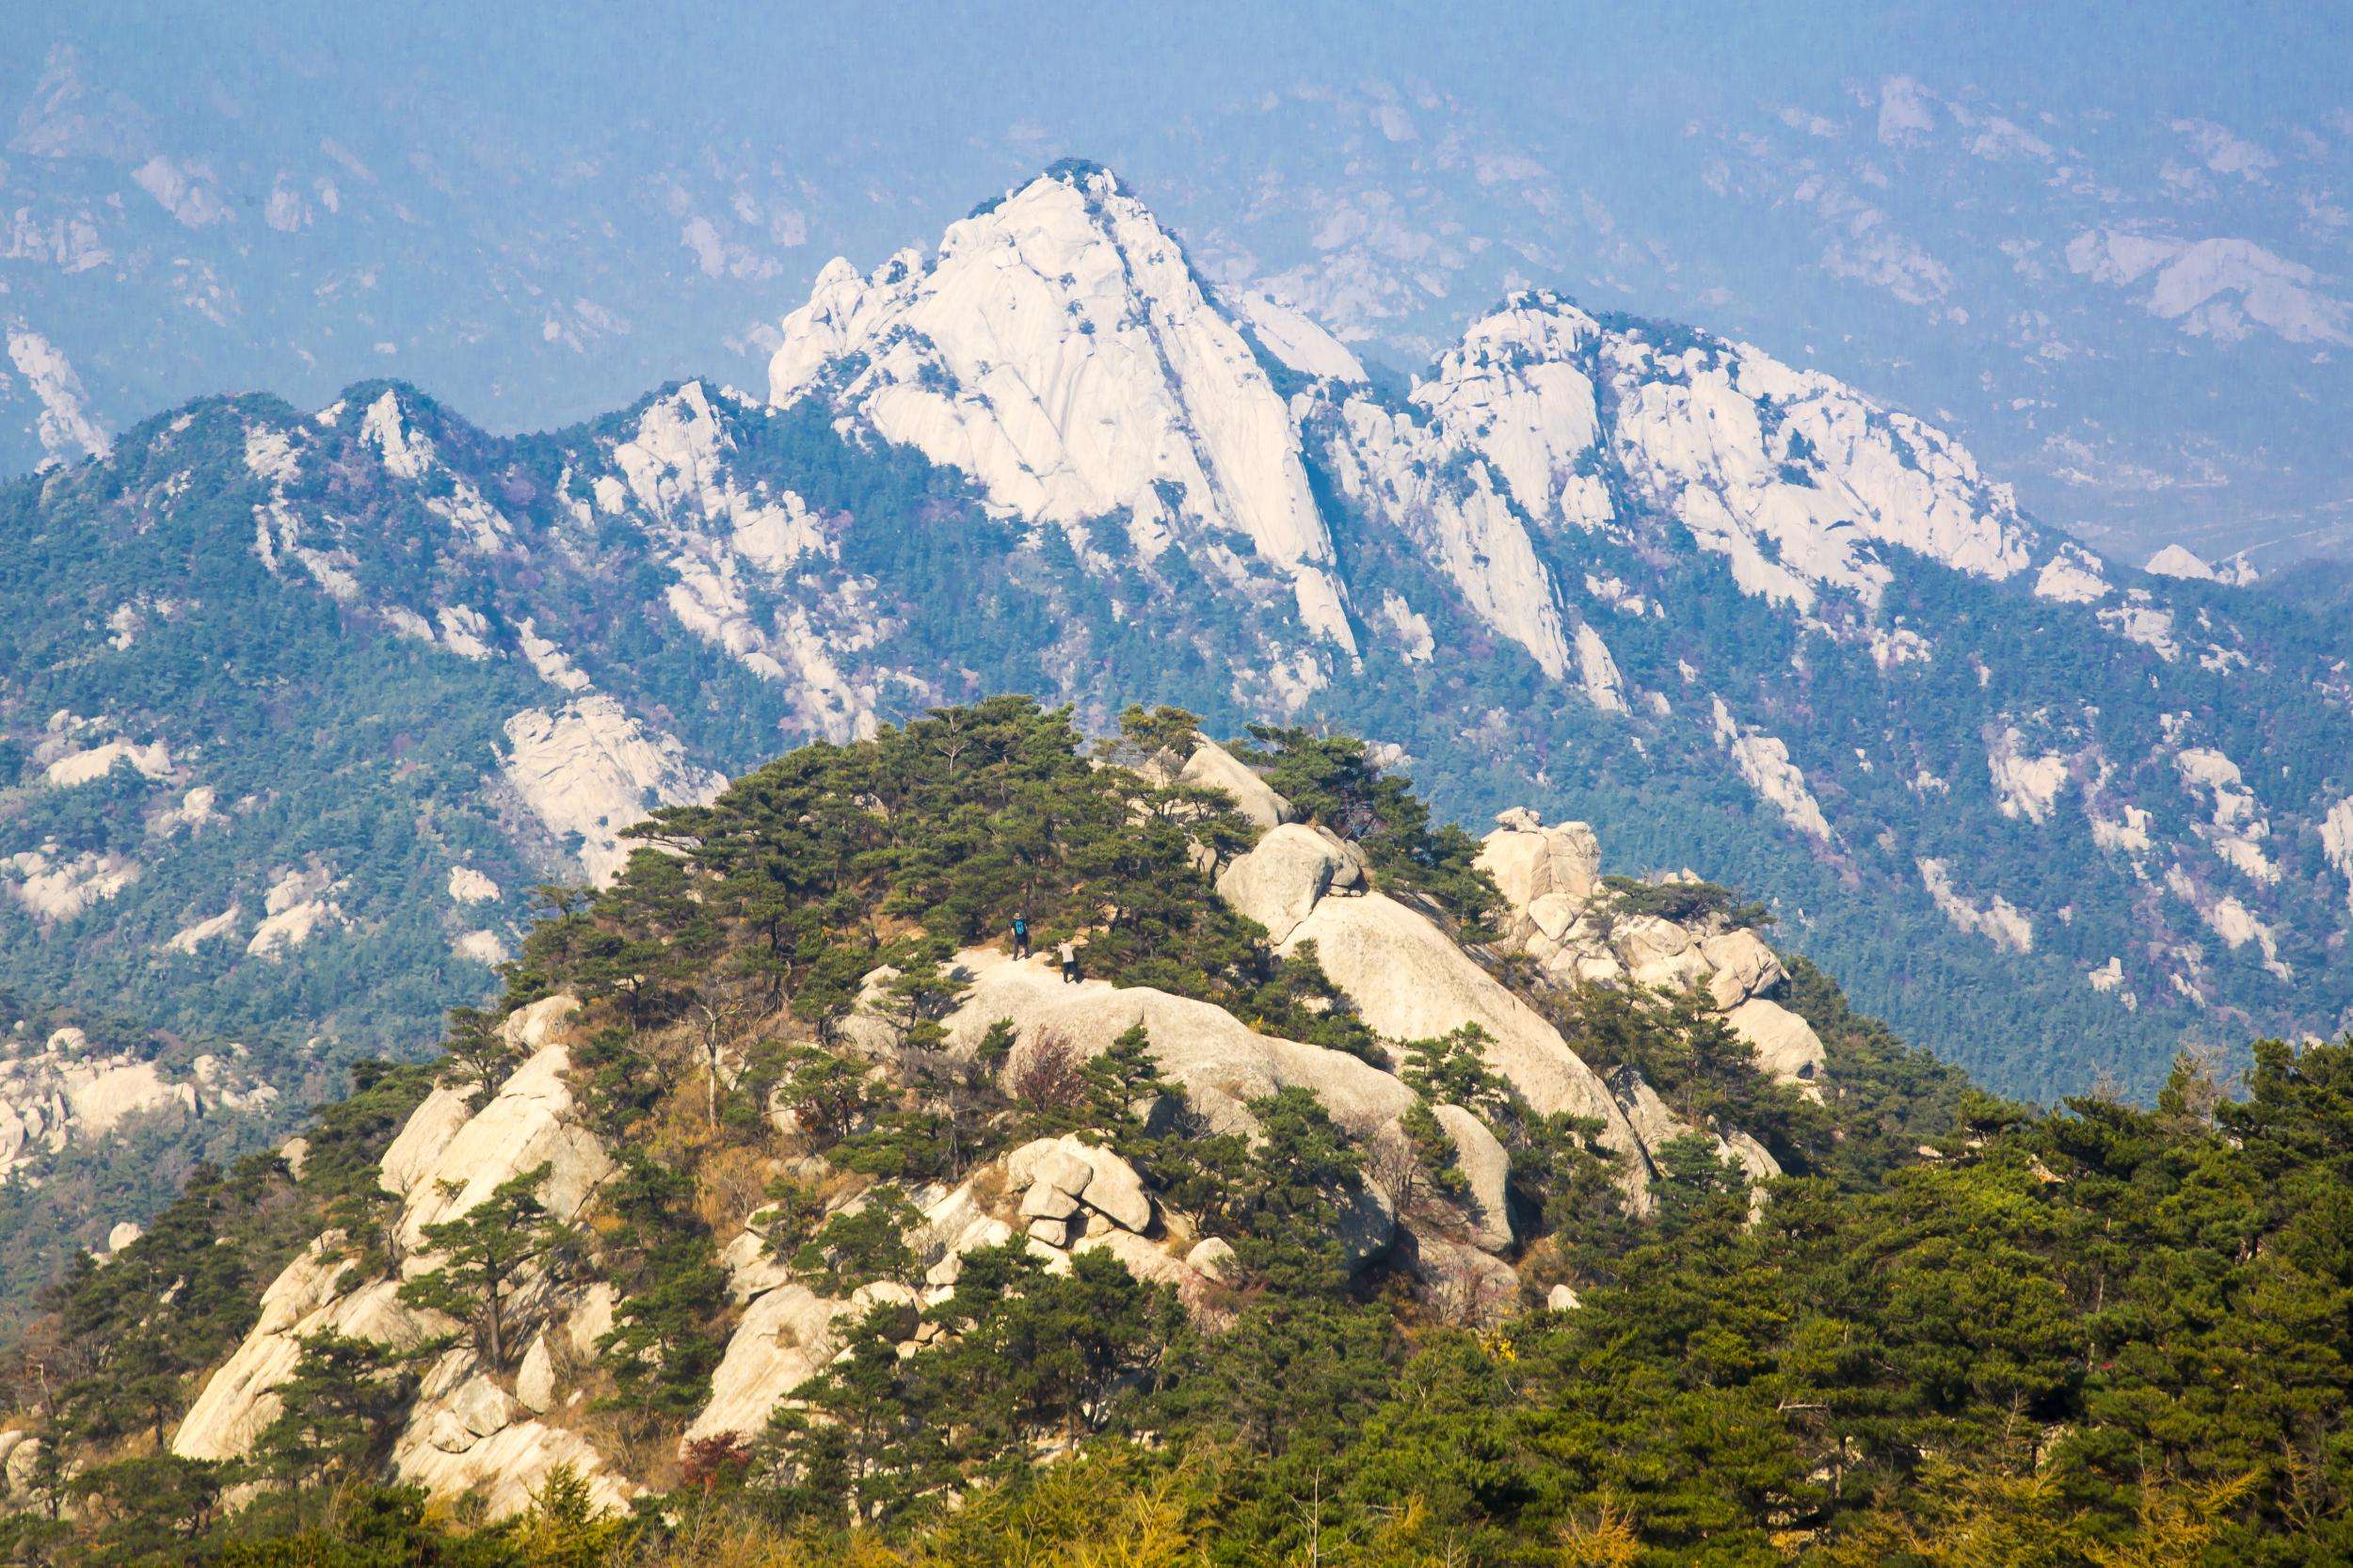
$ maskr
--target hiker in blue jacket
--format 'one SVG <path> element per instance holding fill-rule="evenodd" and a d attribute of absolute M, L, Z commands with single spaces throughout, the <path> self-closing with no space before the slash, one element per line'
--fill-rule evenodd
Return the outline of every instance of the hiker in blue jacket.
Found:
<path fill-rule="evenodd" d="M 1030 932 L 1025 913 L 1016 913 L 1012 924 L 1012 933 L 1014 955 L 1016 959 L 1027 959 L 1031 954 Z"/>

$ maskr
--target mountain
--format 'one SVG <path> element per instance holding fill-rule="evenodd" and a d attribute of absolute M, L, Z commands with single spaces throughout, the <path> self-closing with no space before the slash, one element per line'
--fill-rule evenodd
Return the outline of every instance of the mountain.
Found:
<path fill-rule="evenodd" d="M 2327 1434 L 2345 1376 L 2344 1215 L 2353 1180 L 2353 1046 L 2260 1044 L 2243 1100 L 2185 1060 L 2149 1109 L 2090 1097 L 2050 1114 L 1998 1100 L 1850 1010 L 1828 978 L 1758 935 L 1765 910 L 1692 878 L 1607 878 L 1591 827 L 1515 809 L 1481 840 L 1442 823 L 1355 738 L 1264 725 L 1233 749 L 1205 742 L 1186 711 L 1133 707 L 1098 741 L 1028 698 L 999 697 L 776 758 L 699 805 L 657 811 L 611 885 L 534 926 L 494 1007 L 459 1014 L 437 1064 L 366 1069 L 295 1139 L 200 1174 L 145 1233 L 78 1263 L 0 1361 L 0 1544 L 60 1564 L 943 1562 L 1144 1560 L 1886 1562 L 1956 1544 L 1973 1560 L 2322 1562 L 2343 1557 L 2348 1457 Z"/>
<path fill-rule="evenodd" d="M 696 371 L 746 385 L 774 347 L 777 300 L 804 296 L 826 257 L 886 255 L 1062 153 L 1097 151 L 1140 183 L 1222 287 L 1268 292 L 1314 316 L 1367 359 L 1420 367 L 1505 291 L 1536 286 L 1703 326 L 1844 379 L 1953 431 L 2048 520 L 2134 562 L 2173 542 L 2279 574 L 2306 555 L 2346 553 L 2353 137 L 2335 80 L 2277 64 L 2329 54 L 2336 18 L 2309 4 L 2186 39 L 2071 14 L 2057 34 L 1986 28 L 1974 7 L 1928 5 L 1873 30 L 1734 13 L 1703 21 L 1624 4 L 1593 16 L 1502 3 L 1434 52 L 1417 29 L 1285 11 L 1080 40 L 1045 6 L 992 21 L 943 17 L 915 39 L 850 7 L 646 29 L 619 17 L 522 18 L 486 47 L 478 11 L 432 0 L 436 18 L 188 12 L 126 31 L 85 7 L 30 14 L 0 67 L 0 472 L 79 456 L 153 410 L 219 388 L 265 387 L 314 408 L 356 376 L 402 375 L 502 433 L 580 421 Z M 779 58 L 797 62 L 792 91 L 775 90 Z"/>
<path fill-rule="evenodd" d="M 2352 996 L 2342 963 L 2353 849 L 2342 633 L 2329 617 L 2224 580 L 2133 571 L 2040 527 L 1946 435 L 1746 345 L 1524 292 L 1502 302 L 1411 382 L 1399 382 L 1273 298 L 1213 287 L 1133 191 L 1094 165 L 1063 164 L 868 275 L 837 262 L 781 326 L 765 399 L 689 381 L 586 425 L 494 438 L 406 384 L 369 381 L 309 414 L 264 396 L 204 399 L 125 431 L 108 456 L 24 479 L 2 493 L 0 984 L 101 1040 L 160 1029 L 219 1055 L 238 1044 L 288 1113 L 368 1052 L 415 1053 L 451 1000 L 484 994 L 547 881 L 609 878 L 625 857 L 622 829 L 808 737 L 851 740 L 934 706 L 1015 690 L 1071 703 L 1096 728 L 1144 696 L 1182 701 L 1225 734 L 1257 720 L 1358 728 L 1461 822 L 1517 805 L 1593 824 L 1624 871 L 1692 871 L 1766 900 L 1783 936 L 1840 975 L 1860 1003 L 2008 1093 L 2153 1088 L 2178 1043 L 2337 1027 Z"/>

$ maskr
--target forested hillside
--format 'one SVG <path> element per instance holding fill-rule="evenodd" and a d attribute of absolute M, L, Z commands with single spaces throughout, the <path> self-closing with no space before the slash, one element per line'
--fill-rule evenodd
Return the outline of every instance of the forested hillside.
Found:
<path fill-rule="evenodd" d="M 563 897 L 524 940 L 495 1008 L 454 1012 L 435 1066 L 367 1065 L 295 1143 L 200 1171 L 144 1237 L 73 1272 L 8 1350 L 0 1422 L 0 1560 L 26 1564 L 1032 1564 L 2335 1563 L 2352 1553 L 2353 1045 L 2259 1043 L 2240 1082 L 2185 1058 L 2147 1107 L 2086 1097 L 2044 1112 L 1990 1096 L 1850 1008 L 1832 978 L 1768 946 L 1769 912 L 1699 880 L 1602 877 L 1589 831 L 1516 815 L 1481 840 L 1447 825 L 1354 740 L 1263 726 L 1229 752 L 1199 741 L 1191 713 L 1135 709 L 1097 745 L 1063 712 L 1003 698 L 787 754 L 702 804 L 658 811 L 609 888 Z"/>

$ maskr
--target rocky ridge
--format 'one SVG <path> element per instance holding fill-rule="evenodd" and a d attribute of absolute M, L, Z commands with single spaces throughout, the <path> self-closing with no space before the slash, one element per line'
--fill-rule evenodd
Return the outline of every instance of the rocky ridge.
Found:
<path fill-rule="evenodd" d="M 1093 1056 L 1140 1024 L 1157 1066 L 1212 1128 L 1256 1135 L 1251 1103 L 1282 1087 L 1309 1091 L 1353 1143 L 1374 1152 L 1338 1235 L 1350 1269 L 1399 1269 L 1435 1311 L 1482 1322 L 1523 1309 L 1506 1153 L 1478 1114 L 1456 1104 L 1429 1107 L 1464 1176 L 1455 1195 L 1400 1186 L 1416 1161 L 1401 1122 L 1420 1100 L 1392 1070 L 1338 1051 L 1255 1032 L 1221 1008 L 1146 987 L 1062 980 L 1048 963 L 973 947 L 948 964 L 959 999 L 943 1025 L 949 1051 L 968 1055 L 1010 1025 L 1009 1076 L 1044 1050 Z M 1349 1003 L 1388 1042 L 1480 1026 L 1489 1066 L 1538 1108 L 1569 1110 L 1604 1123 L 1627 1208 L 1641 1213 L 1664 1175 L 1654 1157 L 1669 1143 L 1699 1133 L 1755 1184 L 1780 1174 L 1772 1156 L 1739 1129 L 1688 1125 L 1630 1070 L 1604 1080 L 1513 990 L 1430 914 L 1376 888 L 1354 843 L 1312 826 L 1228 752 L 1204 742 L 1172 774 L 1248 783 L 1233 792 L 1268 830 L 1218 876 L 1218 897 L 1266 925 L 1278 949 L 1314 939 Z M 568 1084 L 577 1002 L 559 995 L 519 1008 L 501 1027 L 523 1060 L 485 1100 L 448 1084 L 432 1091 L 383 1154 L 377 1182 L 395 1201 L 392 1270 L 376 1274 L 353 1262 L 337 1233 L 324 1235 L 270 1285 L 246 1340 L 208 1379 L 171 1440 L 172 1452 L 204 1460 L 244 1455 L 271 1420 L 305 1338 L 329 1330 L 403 1349 L 441 1343 L 452 1323 L 398 1299 L 400 1284 L 435 1266 L 425 1227 L 466 1214 L 502 1183 L 545 1163 L 542 1201 L 560 1221 L 584 1213 L 614 1168 L 613 1154 L 580 1122 Z M 1025 1143 L 946 1184 L 913 1193 L 920 1220 L 905 1237 L 923 1270 L 920 1288 L 878 1281 L 839 1300 L 822 1295 L 771 1252 L 772 1208 L 754 1208 L 722 1254 L 738 1315 L 703 1407 L 685 1427 L 684 1441 L 748 1436 L 839 1352 L 837 1323 L 880 1302 L 936 1303 L 954 1289 L 966 1254 L 1016 1240 L 1056 1272 L 1088 1253 L 1106 1252 L 1141 1281 L 1168 1286 L 1197 1318 L 1221 1320 L 1233 1249 L 1164 1204 L 1128 1160 L 1085 1138 L 1062 1134 Z M 536 1273 L 514 1294 L 508 1318 L 511 1343 L 524 1347 L 511 1375 L 462 1344 L 433 1352 L 392 1451 L 395 1471 L 440 1496 L 479 1494 L 493 1516 L 520 1510 L 556 1465 L 571 1466 L 605 1504 L 624 1503 L 636 1484 L 588 1432 L 576 1379 L 614 1319 L 610 1286 Z M 1514 811 L 1486 839 L 1481 857 L 1512 905 L 1507 950 L 1534 957 L 1541 984 L 1690 987 L 1734 1024 L 1783 978 L 1769 947 L 1721 920 L 1614 920 L 1618 893 L 1597 878 L 1592 829 Z M 898 1037 L 879 1002 L 891 975 L 878 972 L 841 1033 L 847 1049 L 888 1064 Z M 1820 1044 L 1806 1063 L 1770 1070 L 1820 1089 Z M 772 1104 L 779 1129 L 792 1129 L 792 1112 Z"/>

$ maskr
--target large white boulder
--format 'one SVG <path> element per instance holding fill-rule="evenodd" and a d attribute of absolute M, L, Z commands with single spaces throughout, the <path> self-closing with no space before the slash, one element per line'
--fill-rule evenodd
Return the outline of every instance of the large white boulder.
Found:
<path fill-rule="evenodd" d="M 1272 829 L 1280 824 L 1298 821 L 1299 813 L 1292 804 L 1274 792 L 1261 776 L 1223 747 L 1203 739 L 1177 772 L 1177 781 L 1193 787 L 1218 789 L 1232 797 L 1242 814 L 1261 829 Z"/>
<path fill-rule="evenodd" d="M 1470 1195 L 1465 1213 L 1471 1224 L 1473 1240 L 1482 1249 L 1498 1254 L 1510 1249 L 1513 1240 L 1508 1200 L 1511 1157 L 1485 1124 L 1465 1107 L 1448 1104 L 1433 1107 L 1433 1115 L 1452 1144 Z"/>
<path fill-rule="evenodd" d="M 1754 931 L 1743 928 L 1710 936 L 1702 941 L 1699 948 L 1714 970 L 1707 982 L 1711 1000 L 1719 1010 L 1727 1011 L 1780 984 L 1787 974 L 1779 957 Z"/>
<path fill-rule="evenodd" d="M 569 1467 L 587 1484 L 591 1497 L 602 1509 L 624 1512 L 636 1489 L 614 1475 L 585 1435 L 535 1417 L 485 1376 L 477 1373 L 435 1400 L 422 1402 L 394 1446 L 392 1465 L 401 1479 L 446 1499 L 475 1493 L 483 1499 L 487 1517 L 494 1520 L 524 1512 L 556 1467 Z"/>
<path fill-rule="evenodd" d="M 1118 987 L 1096 979 L 1070 985 L 1041 966 L 1020 963 L 989 950 L 968 950 L 954 961 L 970 979 L 964 1001 L 946 1023 L 952 1048 L 969 1051 L 997 1020 L 1011 1020 L 1018 1037 L 1013 1066 L 1051 1040 L 1085 1057 L 1098 1053 L 1133 1026 L 1144 1026 L 1157 1067 L 1178 1084 L 1213 1123 L 1245 1131 L 1250 1124 L 1241 1106 L 1287 1087 L 1312 1092 L 1336 1122 L 1361 1138 L 1394 1120 L 1413 1102 L 1413 1093 L 1394 1076 L 1344 1053 L 1254 1032 L 1217 1006 L 1146 987 Z"/>
<path fill-rule="evenodd" d="M 1239 1259 L 1232 1245 L 1222 1238 L 1213 1236 L 1202 1239 L 1187 1253 L 1185 1260 L 1190 1268 L 1210 1281 L 1223 1284 L 1232 1277 L 1239 1265 Z"/>
<path fill-rule="evenodd" d="M 1488 1034 L 1486 1061 L 1542 1113 L 1566 1112 L 1602 1123 L 1601 1142 L 1622 1156 L 1622 1175 L 1631 1201 L 1641 1208 L 1647 1178 L 1639 1144 L 1601 1080 L 1542 1016 L 1481 968 L 1430 919 L 1376 890 L 1356 898 L 1322 898 L 1282 945 L 1285 952 L 1313 939 L 1326 975 L 1350 998 L 1363 1020 L 1381 1036 L 1397 1041 L 1430 1040 L 1474 1022 Z"/>
<path fill-rule="evenodd" d="M 1690 934 L 1683 926 L 1656 916 L 1635 916 L 1617 921 L 1612 932 L 1612 945 L 1633 984 L 1678 992 L 1711 976 L 1713 969 Z"/>
<path fill-rule="evenodd" d="M 1498 827 L 1484 838 L 1477 864 L 1494 879 L 1510 910 L 1525 912 L 1539 900 L 1557 894 L 1580 904 L 1589 899 L 1600 881 L 1600 854 L 1596 836 L 1589 825 L 1577 821 L 1548 826 L 1524 807 L 1498 814 Z"/>
<path fill-rule="evenodd" d="M 683 1433 L 687 1442 L 731 1432 L 751 1439 L 763 1431 L 775 1406 L 831 1361 L 840 1347 L 832 1327 L 836 1318 L 850 1309 L 849 1303 L 820 1297 L 799 1283 L 786 1283 L 754 1299 L 739 1322 L 712 1376 L 711 1399 Z"/>
<path fill-rule="evenodd" d="M 515 1397 L 524 1408 L 536 1414 L 545 1414 L 553 1406 L 555 1392 L 555 1368 L 547 1335 L 543 1332 L 534 1337 L 516 1371 Z"/>
<path fill-rule="evenodd" d="M 1726 1023 L 1753 1048 L 1760 1068 L 1779 1082 L 1792 1084 L 1809 1096 L 1818 1098 L 1826 1073 L 1826 1050 L 1817 1034 L 1802 1017 L 1769 1000 L 1753 997 L 1727 1012 Z"/>
<path fill-rule="evenodd" d="M 596 1136 L 576 1121 L 568 1081 L 568 1051 L 563 1043 L 548 1042 L 506 1079 L 490 1099 L 427 1159 L 409 1184 L 396 1234 L 403 1249 L 413 1254 L 424 1248 L 425 1228 L 465 1215 L 504 1183 L 544 1162 L 551 1168 L 538 1192 L 539 1199 L 558 1219 L 571 1220 L 613 1167 Z"/>
<path fill-rule="evenodd" d="M 1091 1149 L 1086 1156 L 1093 1172 L 1080 1196 L 1086 1206 L 1126 1230 L 1139 1234 L 1147 1233 L 1153 1223 L 1153 1206 L 1140 1176 L 1127 1161 L 1108 1149 Z"/>
<path fill-rule="evenodd" d="M 1289 823 L 1271 829 L 1251 852 L 1235 859 L 1219 874 L 1216 890 L 1228 906 L 1265 926 L 1274 943 L 1284 942 L 1323 897 L 1335 890 L 1353 890 L 1362 884 L 1359 869 L 1339 841 L 1310 827 Z"/>
<path fill-rule="evenodd" d="M 1419 1285 L 1417 1295 L 1443 1320 L 1464 1326 L 1490 1326 L 1513 1315 L 1519 1293 L 1519 1278 L 1511 1266 L 1486 1252 L 1439 1237 L 1412 1232 L 1405 1260 Z"/>
<path fill-rule="evenodd" d="M 1375 1184 L 1361 1180 L 1353 1192 L 1343 1196 L 1336 1228 L 1345 1266 L 1351 1273 L 1388 1250 L 1399 1229 L 1393 1200 Z"/>

